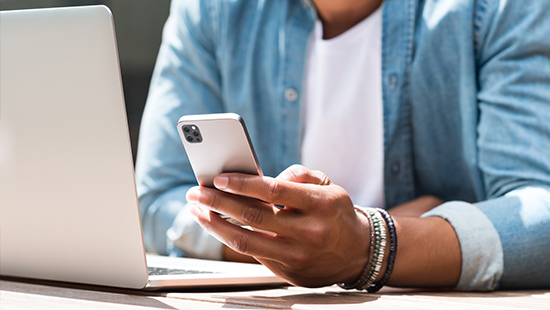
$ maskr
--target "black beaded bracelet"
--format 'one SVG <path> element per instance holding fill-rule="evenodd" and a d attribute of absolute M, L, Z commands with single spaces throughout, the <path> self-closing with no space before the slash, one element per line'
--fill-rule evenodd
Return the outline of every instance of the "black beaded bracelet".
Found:
<path fill-rule="evenodd" d="M 390 251 L 386 271 L 382 279 L 366 290 L 370 293 L 374 293 L 381 289 L 385 285 L 387 284 L 392 273 L 394 266 L 396 256 L 397 248 L 397 237 L 396 232 L 395 225 L 392 218 L 386 210 L 378 208 L 376 210 L 380 212 L 387 224 L 391 242 L 390 247 Z"/>

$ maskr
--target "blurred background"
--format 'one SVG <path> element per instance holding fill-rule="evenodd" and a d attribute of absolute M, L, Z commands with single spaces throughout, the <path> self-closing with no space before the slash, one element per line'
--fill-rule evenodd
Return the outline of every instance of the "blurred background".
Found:
<path fill-rule="evenodd" d="M 139 126 L 149 87 L 150 80 L 161 41 L 162 29 L 169 14 L 170 0 L 0 0 L 0 10 L 40 8 L 82 5 L 95 5 L 102 4 L 108 6 L 113 13 L 117 38 L 126 105 L 133 153 L 135 160 L 139 130 Z"/>

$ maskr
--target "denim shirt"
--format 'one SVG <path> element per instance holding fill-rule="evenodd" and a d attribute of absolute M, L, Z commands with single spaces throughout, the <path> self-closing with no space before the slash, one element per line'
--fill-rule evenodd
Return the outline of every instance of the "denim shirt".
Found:
<path fill-rule="evenodd" d="M 550 117 L 550 1 L 532 0 L 385 0 L 383 12 L 382 56 L 385 203 L 387 209 L 425 194 L 438 196 L 446 202 L 422 216 L 439 216 L 449 221 L 456 231 L 462 249 L 462 270 L 457 289 L 535 288 L 550 287 Z M 159 253 L 221 258 L 221 244 L 198 227 L 187 213 L 185 193 L 196 181 L 175 127 L 180 115 L 234 111 L 245 119 L 264 174 L 274 176 L 300 160 L 302 128 L 301 106 L 307 42 L 317 17 L 315 9 L 309 2 L 296 0 L 233 0 L 174 0 L 165 29 L 142 123 L 136 172 L 146 249 Z"/>

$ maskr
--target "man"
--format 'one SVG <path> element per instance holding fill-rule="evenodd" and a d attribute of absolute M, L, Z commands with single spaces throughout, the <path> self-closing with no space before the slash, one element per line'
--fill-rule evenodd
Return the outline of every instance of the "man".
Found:
<path fill-rule="evenodd" d="M 231 250 L 251 256 L 290 282 L 298 285 L 315 286 L 343 283 L 352 284 L 363 277 L 374 256 L 368 238 L 374 230 L 372 218 L 353 207 L 384 207 L 391 211 L 397 234 L 398 246 L 389 285 L 401 286 L 441 286 L 472 290 L 550 287 L 550 41 L 546 31 L 550 28 L 549 1 L 462 0 L 434 1 L 365 0 L 261 1 L 186 1 L 174 1 L 166 26 L 142 126 L 137 167 L 138 186 L 147 249 L 163 254 L 186 255 L 221 259 L 244 258 Z M 174 126 L 181 115 L 235 111 L 244 117 L 265 174 L 277 178 L 224 174 L 215 179 L 216 189 L 198 188 Z M 226 214 L 246 224 L 276 233 L 272 236 L 243 229 L 224 221 L 214 211 Z M 382 267 L 375 280 L 379 284 L 391 256 L 387 246 Z M 192 218 L 223 243 L 226 247 L 199 229 Z M 392 232 L 386 219 L 383 231 Z"/>

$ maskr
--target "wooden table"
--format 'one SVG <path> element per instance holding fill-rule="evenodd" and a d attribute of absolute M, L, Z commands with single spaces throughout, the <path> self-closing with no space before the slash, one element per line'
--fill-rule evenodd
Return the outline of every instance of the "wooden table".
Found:
<path fill-rule="evenodd" d="M 344 291 L 336 287 L 329 287 L 314 289 L 291 287 L 282 287 L 271 289 L 210 290 L 204 291 L 149 292 L 36 281 L 19 282 L 19 279 L 0 279 L 0 309 L 4 310 L 15 309 L 19 310 L 32 309 L 196 309 L 368 309 L 469 309 L 550 309 L 550 290 L 491 292 L 487 293 L 477 292 L 462 292 L 384 288 L 379 294 L 371 294 L 353 291 Z"/>

